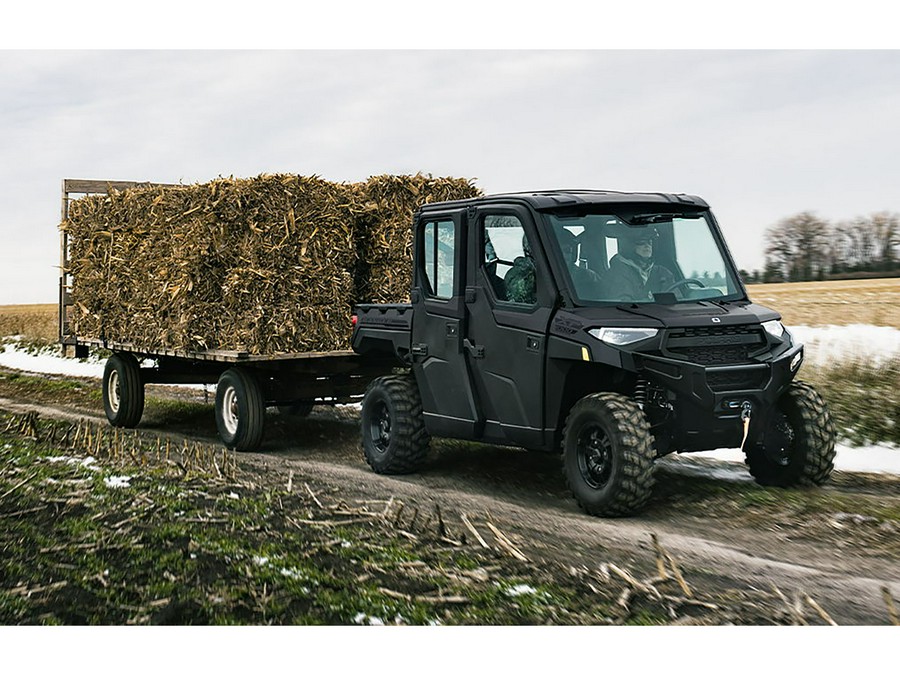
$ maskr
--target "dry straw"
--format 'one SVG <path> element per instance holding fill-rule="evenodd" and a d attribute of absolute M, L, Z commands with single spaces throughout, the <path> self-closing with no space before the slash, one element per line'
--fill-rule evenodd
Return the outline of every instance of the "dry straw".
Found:
<path fill-rule="evenodd" d="M 411 276 L 411 215 L 421 204 L 476 196 L 479 192 L 468 180 L 425 176 L 379 176 L 357 184 L 334 183 L 314 176 L 282 174 L 243 179 L 219 179 L 203 184 L 172 187 L 138 188 L 85 197 L 70 204 L 68 219 L 61 225 L 69 234 L 75 333 L 82 338 L 126 342 L 148 349 L 232 350 L 260 354 L 324 351 L 349 348 L 351 307 L 359 302 L 402 302 L 408 300 Z"/>

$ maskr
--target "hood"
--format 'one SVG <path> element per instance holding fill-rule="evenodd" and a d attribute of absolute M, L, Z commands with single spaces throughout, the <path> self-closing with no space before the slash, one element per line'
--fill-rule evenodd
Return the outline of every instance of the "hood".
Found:
<path fill-rule="evenodd" d="M 572 335 L 573 328 L 610 327 L 634 327 L 675 328 L 720 325 L 737 325 L 756 324 L 780 318 L 778 313 L 765 307 L 744 301 L 718 304 L 707 301 L 699 301 L 669 305 L 651 304 L 627 304 L 605 307 L 583 307 L 561 310 L 557 314 L 551 326 L 551 331 L 556 332 L 557 326 Z"/>

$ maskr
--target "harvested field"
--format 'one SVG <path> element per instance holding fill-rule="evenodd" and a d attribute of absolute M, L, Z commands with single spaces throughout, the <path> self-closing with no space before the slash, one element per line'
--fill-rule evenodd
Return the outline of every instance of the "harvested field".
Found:
<path fill-rule="evenodd" d="M 334 350 L 349 348 L 352 305 L 365 301 L 398 302 L 408 299 L 411 273 L 411 216 L 419 204 L 477 195 L 469 180 L 426 176 L 379 176 L 361 184 L 339 184 L 312 177 L 283 174 L 244 179 L 220 179 L 200 185 L 140 188 L 81 198 L 70 205 L 68 220 L 60 226 L 69 234 L 74 312 L 71 321 L 78 337 L 126 342 L 148 349 L 223 349 L 260 354 Z"/>
<path fill-rule="evenodd" d="M 17 335 L 32 341 L 49 342 L 56 342 L 58 337 L 57 314 L 57 304 L 33 304 L 31 305 L 10 305 L 0 306 L 0 337 Z"/>
<path fill-rule="evenodd" d="M 867 324 L 900 328 L 900 278 L 850 280 L 751 285 L 747 290 L 752 300 L 780 312 L 786 324 L 815 326 L 833 325 Z"/>

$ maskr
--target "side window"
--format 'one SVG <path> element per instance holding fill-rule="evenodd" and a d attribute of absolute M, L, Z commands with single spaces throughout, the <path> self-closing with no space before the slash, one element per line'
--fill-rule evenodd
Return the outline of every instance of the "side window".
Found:
<path fill-rule="evenodd" d="M 455 267 L 456 237 L 456 226 L 452 220 L 428 221 L 423 228 L 423 255 L 425 277 L 429 286 L 428 295 L 443 299 L 450 299 L 453 295 Z"/>
<path fill-rule="evenodd" d="M 484 271 L 495 296 L 498 300 L 527 305 L 536 304 L 537 281 L 531 243 L 519 218 L 514 215 L 486 215 L 483 220 L 484 236 Z"/>

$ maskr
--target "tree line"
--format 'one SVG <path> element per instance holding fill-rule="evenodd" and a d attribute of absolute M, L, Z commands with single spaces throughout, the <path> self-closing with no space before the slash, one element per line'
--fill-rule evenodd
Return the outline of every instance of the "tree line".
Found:
<path fill-rule="evenodd" d="M 765 231 L 765 260 L 763 269 L 741 273 L 746 283 L 764 283 L 806 281 L 872 276 L 894 276 L 900 274 L 900 213 L 880 212 L 848 221 L 830 222 L 808 211 L 783 219 Z"/>

